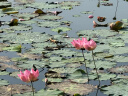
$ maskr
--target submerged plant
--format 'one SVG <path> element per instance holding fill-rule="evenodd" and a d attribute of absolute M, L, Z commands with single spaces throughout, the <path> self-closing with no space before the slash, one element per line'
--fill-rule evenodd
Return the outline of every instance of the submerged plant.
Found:
<path fill-rule="evenodd" d="M 31 71 L 27 70 L 24 71 L 24 74 L 21 70 L 20 73 L 19 75 L 18 73 L 19 78 L 24 82 L 28 83 L 31 82 L 31 83 L 33 95 L 34 96 L 34 92 L 33 83 L 32 82 L 34 82 L 38 80 L 39 72 L 38 70 L 34 71 L 32 68 Z"/>

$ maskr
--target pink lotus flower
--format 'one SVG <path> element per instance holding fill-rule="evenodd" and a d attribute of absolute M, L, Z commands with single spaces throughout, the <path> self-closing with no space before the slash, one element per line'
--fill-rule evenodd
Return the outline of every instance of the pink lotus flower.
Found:
<path fill-rule="evenodd" d="M 91 51 L 95 49 L 96 47 L 97 46 L 95 41 L 93 40 L 91 40 L 89 41 L 84 44 L 84 48 L 89 51 Z"/>
<path fill-rule="evenodd" d="M 73 46 L 77 49 L 85 49 L 84 46 L 87 41 L 88 43 L 87 39 L 82 37 L 82 40 L 78 39 L 79 40 L 73 40 L 73 42 L 71 42 Z"/>
<path fill-rule="evenodd" d="M 94 16 L 93 15 L 89 15 L 88 18 L 93 18 Z"/>
<path fill-rule="evenodd" d="M 33 82 L 39 80 L 37 78 L 39 75 L 39 71 L 38 70 L 34 71 L 32 68 L 31 71 L 27 70 L 24 71 L 24 74 L 21 70 L 20 73 L 19 75 L 18 73 L 19 78 L 23 81 L 29 83 L 29 82 Z"/>

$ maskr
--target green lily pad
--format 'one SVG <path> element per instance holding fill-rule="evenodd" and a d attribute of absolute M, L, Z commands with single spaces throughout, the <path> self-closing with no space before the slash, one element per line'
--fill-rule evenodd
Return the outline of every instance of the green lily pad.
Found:
<path fill-rule="evenodd" d="M 102 58 L 110 58 L 114 57 L 114 55 L 106 52 L 95 52 L 94 55 L 95 57 Z"/>
<path fill-rule="evenodd" d="M 59 4 L 62 6 L 79 6 L 80 4 L 80 2 L 78 1 L 64 1 Z"/>
<path fill-rule="evenodd" d="M 116 62 L 104 61 L 99 60 L 101 61 L 96 61 L 95 64 L 96 64 L 96 68 L 100 69 L 98 68 L 104 68 L 105 69 L 110 68 L 116 65 Z M 91 68 L 95 68 L 94 63 L 93 61 L 89 63 L 87 63 L 87 67 Z"/>
<path fill-rule="evenodd" d="M 2 40 L 3 38 L 4 41 L 8 41 L 9 39 L 9 42 L 17 43 L 21 43 L 19 44 L 23 43 L 27 43 L 38 42 L 42 42 L 47 41 L 50 37 L 51 39 L 50 35 L 44 33 L 36 32 L 26 32 L 26 33 L 12 34 L 14 33 L 6 34 L 6 36 L 4 35 L 1 36 L 4 37 L 0 39 Z"/>
<path fill-rule="evenodd" d="M 1 50 L 12 51 L 21 52 L 21 50 L 22 46 L 20 45 L 14 45 L 16 44 L 12 45 L 8 47 L 5 47 Z"/>
<path fill-rule="evenodd" d="M 63 18 L 64 17 L 52 15 L 43 15 L 36 18 L 39 18 L 37 19 L 46 20 L 59 20 Z"/>
<path fill-rule="evenodd" d="M 35 3 L 27 4 L 24 6 L 33 8 L 42 9 L 46 9 L 57 8 L 61 6 L 58 4 L 50 4 L 43 2 L 33 2 Z"/>
<path fill-rule="evenodd" d="M 69 49 L 64 49 L 62 50 L 55 50 L 50 53 L 52 55 L 56 54 L 57 55 L 64 57 L 73 57 L 78 54 L 74 51 L 68 50 Z"/>
<path fill-rule="evenodd" d="M 29 20 L 38 16 L 40 16 L 38 14 L 30 13 L 18 13 L 20 14 L 15 14 L 12 16 L 16 17 L 21 18 L 25 20 Z"/>
<path fill-rule="evenodd" d="M 70 5 L 71 6 L 61 6 L 61 9 L 68 10 L 70 10 L 74 8 Z"/>
<path fill-rule="evenodd" d="M 59 27 L 51 29 L 51 31 L 58 32 L 58 33 L 63 32 L 70 31 L 71 29 L 72 28 L 64 27 Z"/>
<path fill-rule="evenodd" d="M 5 80 L 0 79 L 0 86 L 7 85 L 9 84 L 9 82 Z"/>
<path fill-rule="evenodd" d="M 18 75 L 16 75 L 21 73 L 19 72 L 15 71 L 17 72 L 13 72 L 9 74 L 9 75 L 18 79 L 20 79 Z"/>
<path fill-rule="evenodd" d="M 28 21 L 20 21 L 17 23 L 22 24 L 28 24 L 26 25 L 36 24 L 37 22 L 38 21 L 30 20 Z"/>
<path fill-rule="evenodd" d="M 97 38 L 102 37 L 103 38 L 104 37 L 105 38 L 111 36 L 119 34 L 115 32 L 112 32 L 112 30 L 100 29 L 96 29 L 98 30 L 84 30 L 77 32 L 78 36 L 86 37 L 87 39 L 87 37 L 93 39 L 93 38 Z M 105 35 L 100 35 L 103 34 Z"/>
<path fill-rule="evenodd" d="M 23 61 L 21 62 L 26 61 L 28 60 L 28 58 L 18 57 L 14 57 L 16 58 L 12 58 L 10 59 L 14 62 L 18 62 Z"/>
<path fill-rule="evenodd" d="M 60 26 L 60 22 L 50 21 L 47 21 L 43 22 L 38 22 L 38 26 L 43 27 L 56 27 Z"/>
<path fill-rule="evenodd" d="M 120 96 L 127 96 L 128 92 L 126 89 L 128 88 L 127 84 L 116 84 L 109 86 L 105 86 L 101 87 L 101 91 L 105 94 L 107 95 Z"/>
<path fill-rule="evenodd" d="M 121 56 L 117 55 L 111 58 L 105 58 L 105 60 L 113 61 L 120 62 L 128 62 L 128 57 L 126 56 Z"/>
<path fill-rule="evenodd" d="M 89 11 L 84 11 L 80 13 L 84 14 L 93 14 L 93 12 Z"/>
<path fill-rule="evenodd" d="M 11 6 L 11 2 L 0 2 L 0 8 L 12 7 Z"/>
<path fill-rule="evenodd" d="M 73 17 L 80 17 L 80 15 L 73 15 Z"/>
<path fill-rule="evenodd" d="M 38 68 L 42 68 L 46 65 L 50 65 L 48 64 L 50 63 L 43 61 L 31 60 L 33 61 L 20 62 L 19 62 L 17 66 L 21 68 L 27 69 L 25 68 L 29 69 L 33 68 L 33 64 L 34 65 Z"/>
<path fill-rule="evenodd" d="M 3 71 L 1 73 L 0 71 L 0 76 L 5 75 L 9 75 L 9 72 Z"/>
<path fill-rule="evenodd" d="M 33 0 L 29 1 L 31 0 L 14 0 L 14 1 L 19 3 L 22 4 L 22 3 L 25 4 L 36 2 Z"/>
<path fill-rule="evenodd" d="M 33 28 L 31 26 L 27 26 L 21 25 L 23 26 L 12 26 L 7 29 L 11 30 L 22 31 L 32 30 L 31 29 Z"/>
<path fill-rule="evenodd" d="M 65 68 L 61 67 L 63 68 L 53 68 L 48 70 L 50 71 L 54 71 L 58 73 L 72 73 L 77 69 L 71 68 Z"/>

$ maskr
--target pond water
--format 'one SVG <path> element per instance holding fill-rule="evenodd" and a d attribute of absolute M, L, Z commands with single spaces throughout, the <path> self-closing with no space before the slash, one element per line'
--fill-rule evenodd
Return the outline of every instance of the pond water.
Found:
<path fill-rule="evenodd" d="M 112 22 L 119 21 L 123 19 L 128 19 L 128 14 L 127 10 L 128 6 L 128 2 L 124 0 L 109 0 L 108 2 L 114 4 L 111 6 L 106 6 L 102 5 L 102 0 L 51 0 L 31 0 L 29 1 L 39 2 L 49 2 L 47 3 L 53 2 L 72 1 L 76 1 L 80 2 L 80 5 L 79 6 L 69 6 L 69 8 L 65 10 L 61 8 L 41 9 L 45 12 L 50 11 L 61 11 L 63 12 L 59 14 L 56 16 L 60 16 L 64 17 L 60 20 L 50 20 L 53 21 L 69 21 L 73 22 L 69 25 L 71 26 L 64 25 L 64 27 L 67 27 L 72 29 L 70 31 L 62 32 L 55 32 L 51 31 L 52 27 L 51 28 L 41 27 L 36 23 L 28 24 L 28 25 L 32 27 L 28 30 L 27 28 L 26 31 L 17 28 L 13 30 L 13 29 L 11 30 L 16 32 L 15 33 L 15 34 L 20 33 L 35 32 L 40 32 L 40 33 L 44 32 L 53 36 L 58 36 L 58 34 L 62 35 L 65 34 L 69 37 L 74 38 L 79 38 L 78 34 L 76 33 L 82 30 L 94 30 L 105 29 L 110 30 L 110 28 L 109 26 L 105 27 L 99 27 L 99 26 L 94 28 L 93 25 L 93 21 L 97 22 L 99 24 L 108 24 Z M 11 76 L 10 74 L 17 71 L 19 72 L 19 70 L 16 70 L 10 67 L 11 68 L 6 68 L 6 70 L 1 70 L 4 71 L 9 72 L 9 74 L 4 76 L 0 75 L 0 79 L 3 79 L 9 81 L 9 84 L 19 84 L 30 85 L 32 84 L 22 82 L 20 79 Z M 4 59 L 1 59 L 1 60 L 2 64 L 3 62 L 9 65 L 18 65 L 22 64 L 18 60 L 14 61 L 11 59 L 22 56 L 18 54 L 18 52 L 7 50 L 8 51 L 3 50 L 0 52 L 0 56 L 6 56 L 13 61 L 7 62 L 2 61 Z M 34 85 L 35 90 L 38 91 L 45 88 L 45 82 L 41 80 L 45 78 L 45 74 L 48 70 L 49 69 L 45 66 L 43 70 L 41 69 L 43 68 L 38 68 L 40 72 L 39 79 L 39 80 L 33 83 Z M 11 27 L 5 23 L 8 22 L 7 23 L 13 18 L 15 18 L 19 19 L 18 17 L 14 17 L 13 14 L 9 14 L 11 15 L 1 16 L 0 19 L 3 23 L 4 21 L 4 24 L 0 27 L 0 31 L 1 30 Z M 30 51 L 31 47 L 32 48 L 37 45 L 32 45 L 41 42 L 37 40 L 37 43 L 35 40 L 35 43 L 22 43 L 22 48 L 21 53 L 23 54 Z M 22 1 L 26 2 L 29 0 L 21 0 L 21 3 L 20 2 L 19 4 L 20 0 L 8 0 L 6 1 L 11 2 L 11 6 L 12 8 L 16 6 L 18 8 L 17 6 L 22 6 L 23 8 L 26 4 L 26 3 L 22 5 Z M 109 96 L 107 95 L 106 95 L 98 89 L 94 90 L 96 91 L 91 92 L 87 95 L 85 96 Z M 19 11 L 18 15 L 20 13 L 32 13 L 36 10 L 38 10 L 35 8 L 27 7 L 17 11 Z M 106 79 L 108 80 L 102 80 L 100 86 L 107 85 L 107 86 L 112 84 L 111 83 L 110 79 Z M 0 38 L 4 38 L 3 37 L 4 34 L 5 36 L 14 33 L 14 32 L 5 32 L 5 31 L 1 33 L 0 32 L 1 36 Z M 107 19 L 103 22 L 98 22 L 97 19 L 98 16 L 104 17 Z M 98 85 L 98 80 L 90 80 L 89 83 L 95 86 Z M 5 44 L 12 44 L 16 41 L 14 41 L 11 36 L 10 38 L 11 39 L 6 42 L 6 38 L 5 40 Z M 71 51 L 80 52 L 78 53 L 82 52 L 80 50 L 76 50 L 75 48 L 68 47 L 66 48 L 61 48 L 64 49 L 70 49 Z M 40 22 L 41 21 L 43 22 L 48 20 L 41 20 L 37 18 L 34 17 L 32 20 Z M 122 63 L 118 62 L 116 66 L 127 65 L 127 62 Z M 84 64 L 78 68 L 85 70 Z M 84 14 L 81 12 L 86 12 L 88 11 L 93 13 L 88 14 Z M 42 53 L 36 53 L 36 55 L 41 57 L 42 55 Z M 41 62 L 46 59 L 41 60 L 43 59 L 38 58 L 37 61 Z M 56 56 L 56 54 L 52 54 L 52 55 L 49 54 L 45 56 Z M 94 17 L 90 19 L 91 18 L 88 18 L 89 15 L 93 15 Z M 48 63 L 52 61 L 55 62 L 55 61 L 50 59 L 51 61 L 47 61 L 44 63 Z M 64 55 L 64 56 L 68 56 L 66 58 L 73 58 L 69 56 L 71 55 Z M 34 61 L 28 56 L 29 60 L 28 58 L 29 61 Z M 93 68 L 89 68 L 88 71 L 91 71 L 92 69 Z M 115 96 L 124 96 L 122 95 L 112 95 Z M 3 40 L 0 40 L 1 43 L 4 43 Z M 100 6 L 99 7 L 97 6 L 100 2 Z M 116 20 L 113 20 L 114 17 L 116 17 Z M 99 34 L 102 36 L 104 36 L 104 34 Z M 45 50 L 41 50 L 41 52 L 44 51 L 45 53 Z M 36 50 L 40 52 L 40 49 Z M 16 44 L 21 44 L 20 42 Z M 126 45 L 124 46 L 127 46 L 127 44 L 125 41 Z M 126 55 L 124 56 L 128 56 L 126 52 Z M 60 59 L 54 58 L 58 60 Z M 22 69 L 26 69 L 28 68 L 24 68 Z M 22 67 L 17 66 L 20 68 Z M 103 3 L 103 4 L 107 4 L 105 3 Z M 17 37 L 16 40 L 18 40 Z M 43 43 L 45 41 L 44 39 Z M 64 57 L 63 56 L 59 56 L 62 57 Z M 64 29 L 60 30 L 61 31 Z M 28 61 L 23 61 L 26 62 Z"/>

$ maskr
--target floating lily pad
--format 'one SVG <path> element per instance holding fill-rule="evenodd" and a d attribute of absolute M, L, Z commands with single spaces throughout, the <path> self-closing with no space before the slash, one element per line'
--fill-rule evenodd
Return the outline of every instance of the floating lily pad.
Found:
<path fill-rule="evenodd" d="M 98 68 L 104 68 L 105 69 L 110 68 L 116 65 L 116 62 L 103 61 L 99 60 L 101 61 L 97 61 L 95 62 L 96 64 L 96 68 L 100 69 Z M 87 67 L 94 68 L 95 68 L 94 62 L 93 61 L 89 63 L 87 63 Z"/>
<path fill-rule="evenodd" d="M 59 83 L 48 85 L 49 88 L 54 89 L 58 89 L 62 91 L 63 91 L 68 94 L 73 95 L 77 93 L 79 93 L 81 95 L 86 95 L 91 92 L 95 90 L 96 87 L 92 85 L 88 84 L 80 84 L 68 82 L 61 82 L 63 83 Z"/>
<path fill-rule="evenodd" d="M 27 7 L 42 9 L 44 9 L 57 8 L 61 6 L 58 4 L 50 4 L 43 2 L 37 2 L 33 3 L 24 5 Z"/>
<path fill-rule="evenodd" d="M 59 20 L 63 18 L 64 17 L 52 15 L 43 15 L 36 18 L 39 18 L 37 19 L 46 20 Z"/>
<path fill-rule="evenodd" d="M 9 72 L 3 71 L 1 73 L 0 71 L 0 76 L 5 75 L 9 75 Z"/>
<path fill-rule="evenodd" d="M 74 8 L 70 5 L 71 6 L 61 6 L 61 9 L 68 10 L 70 10 Z"/>
<path fill-rule="evenodd" d="M 22 24 L 28 24 L 29 25 L 38 23 L 36 22 L 38 21 L 30 20 L 28 21 L 20 21 L 17 23 Z"/>
<path fill-rule="evenodd" d="M 14 0 L 14 1 L 19 3 L 22 4 L 22 3 L 25 4 L 32 3 L 36 1 L 34 0 Z"/>
<path fill-rule="evenodd" d="M 18 79 L 20 79 L 18 75 L 17 74 L 21 73 L 19 72 L 15 71 L 17 72 L 13 72 L 9 74 L 9 75 Z"/>
<path fill-rule="evenodd" d="M 38 16 L 38 14 L 30 13 L 18 13 L 20 14 L 15 14 L 12 16 L 16 17 L 21 18 L 25 20 L 29 20 Z"/>
<path fill-rule="evenodd" d="M 50 21 L 47 21 L 43 22 L 38 22 L 38 26 L 43 27 L 56 27 L 60 26 L 60 22 Z"/>
<path fill-rule="evenodd" d="M 29 69 L 33 68 L 33 64 L 34 65 L 38 68 L 42 68 L 46 65 L 50 65 L 48 64 L 50 63 L 43 61 L 31 60 L 33 61 L 20 62 L 19 62 L 17 66 L 21 68 L 27 69 L 25 68 Z"/>
<path fill-rule="evenodd" d="M 105 38 L 109 36 L 117 35 L 119 33 L 113 32 L 110 30 L 102 29 L 98 29 L 96 30 L 84 30 L 77 32 L 78 36 L 80 36 L 85 37 L 83 36 L 88 37 L 92 39 L 93 38 L 105 37 Z M 103 35 L 100 34 L 105 34 Z"/>
<path fill-rule="evenodd" d="M 50 35 L 44 33 L 36 32 L 26 32 L 26 33 L 12 34 L 14 33 L 10 34 L 6 34 L 6 36 L 4 35 L 1 36 L 4 37 L 0 39 L 2 40 L 3 38 L 4 41 L 8 41 L 9 39 L 9 42 L 18 43 L 26 43 L 39 42 L 43 42 L 49 39 L 50 37 L 51 39 Z"/>
<path fill-rule="evenodd" d="M 78 1 L 64 1 L 59 4 L 62 6 L 79 6 L 80 4 L 80 2 Z"/>
<path fill-rule="evenodd" d="M 80 15 L 73 15 L 73 17 L 80 17 Z"/>
<path fill-rule="evenodd" d="M 89 11 L 84 11 L 80 13 L 84 14 L 93 14 L 93 12 Z"/>
<path fill-rule="evenodd" d="M 116 84 L 109 86 L 105 86 L 101 87 L 101 91 L 105 94 L 107 95 L 120 96 L 127 96 L 128 92 L 126 89 L 128 88 L 127 84 Z"/>
<path fill-rule="evenodd" d="M 14 62 L 18 62 L 23 61 L 21 62 L 26 61 L 29 59 L 27 58 L 19 57 L 15 57 L 10 59 Z"/>
<path fill-rule="evenodd" d="M 9 2 L 0 2 L 0 8 L 2 8 L 11 7 L 11 3 Z"/>
<path fill-rule="evenodd" d="M 0 86 L 7 85 L 9 84 L 9 82 L 5 80 L 0 79 Z"/>
<path fill-rule="evenodd" d="M 65 68 L 61 67 L 63 68 L 57 68 L 49 69 L 49 71 L 54 71 L 58 73 L 72 73 L 77 69 L 71 68 Z"/>
<path fill-rule="evenodd" d="M 114 57 L 114 55 L 109 53 L 103 52 L 95 52 L 94 56 L 100 58 L 110 58 Z"/>
<path fill-rule="evenodd" d="M 126 56 L 121 56 L 117 55 L 111 58 L 105 58 L 106 60 L 119 62 L 128 62 L 128 57 Z"/>
<path fill-rule="evenodd" d="M 25 26 L 21 25 L 23 26 L 12 26 L 7 29 L 11 30 L 22 31 L 32 30 L 31 29 L 33 28 L 30 26 Z"/>
<path fill-rule="evenodd" d="M 51 29 L 51 31 L 58 32 L 58 33 L 63 32 L 70 31 L 71 29 L 72 28 L 64 27 L 59 27 Z"/>
<path fill-rule="evenodd" d="M 65 57 L 74 57 L 77 53 L 75 51 L 67 50 L 69 49 L 64 49 L 62 50 L 55 50 L 50 53 L 51 55 L 54 54 Z"/>
<path fill-rule="evenodd" d="M 6 47 L 5 47 L 1 50 L 12 51 L 21 52 L 21 50 L 22 46 L 20 45 L 14 45 L 16 44 L 10 46 Z"/>

